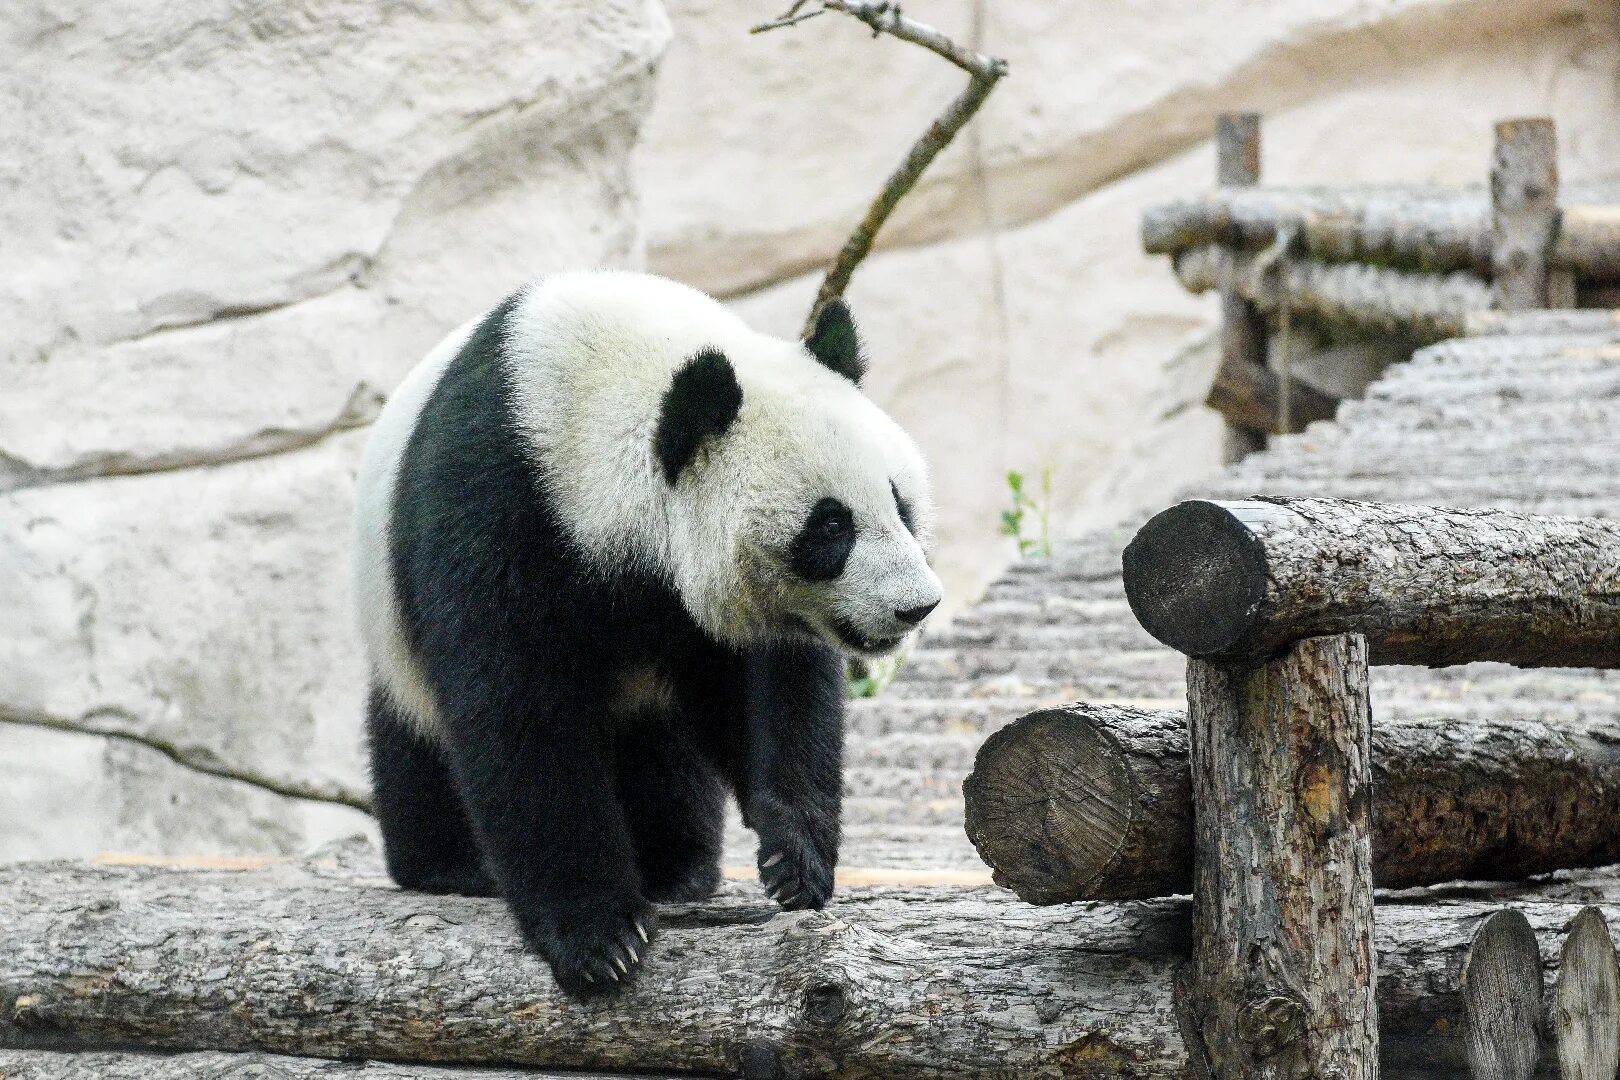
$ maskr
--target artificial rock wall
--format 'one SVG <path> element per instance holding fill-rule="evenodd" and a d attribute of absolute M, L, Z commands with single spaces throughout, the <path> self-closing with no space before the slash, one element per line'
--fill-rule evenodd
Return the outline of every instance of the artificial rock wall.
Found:
<path fill-rule="evenodd" d="M 1213 324 L 1213 301 L 1184 295 L 1163 260 L 1140 255 L 1136 224 L 1146 204 L 1207 189 L 1215 172 L 1208 140 L 1216 113 L 1243 108 L 1265 113 L 1265 177 L 1277 183 L 1483 182 L 1497 118 L 1549 114 L 1559 121 L 1566 179 L 1620 174 L 1620 13 L 1600 0 L 909 0 L 904 13 L 1009 60 L 1011 69 L 972 125 L 902 204 L 849 293 L 872 350 L 871 392 L 918 436 L 933 463 L 941 507 L 939 564 L 953 606 L 970 599 L 1012 552 L 996 531 L 1007 469 L 1055 468 L 1057 529 L 1074 533 L 1160 501 L 1219 464 L 1221 427 L 1201 403 L 1211 375 L 1208 351 L 1184 351 Z M 752 38 L 746 29 L 788 7 L 768 0 L 668 0 L 675 31 L 643 150 L 650 266 L 724 294 L 761 330 L 796 332 L 823 265 L 911 141 L 961 85 L 962 74 L 936 57 L 833 14 Z"/>
<path fill-rule="evenodd" d="M 365 682 L 347 602 L 349 512 L 362 431 L 395 383 L 439 337 L 531 276 L 568 266 L 640 264 L 639 207 L 629 165 L 669 29 L 657 0 L 509 0 L 432 5 L 316 0 L 299 3 L 24 2 L 0 31 L 0 102 L 13 152 L 0 156 L 0 230 L 9 269 L 0 299 L 0 629 L 0 859 L 102 851 L 281 853 L 367 826 L 359 723 Z"/>

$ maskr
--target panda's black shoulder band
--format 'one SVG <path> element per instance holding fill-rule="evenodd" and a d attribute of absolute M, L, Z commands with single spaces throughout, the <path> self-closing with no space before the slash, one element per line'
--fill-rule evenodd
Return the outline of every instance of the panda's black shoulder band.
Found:
<path fill-rule="evenodd" d="M 656 454 L 668 481 L 673 484 L 705 440 L 723 434 L 736 418 L 742 402 L 742 392 L 729 359 L 718 350 L 706 349 L 695 355 L 678 370 L 663 397 L 654 441 Z"/>

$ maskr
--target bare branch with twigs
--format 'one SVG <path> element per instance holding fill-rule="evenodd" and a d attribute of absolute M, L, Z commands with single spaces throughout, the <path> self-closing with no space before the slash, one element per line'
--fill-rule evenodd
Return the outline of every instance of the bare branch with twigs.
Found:
<path fill-rule="evenodd" d="M 753 34 L 794 25 L 833 10 L 847 14 L 870 26 L 874 35 L 887 34 L 930 50 L 968 73 L 970 82 L 912 146 L 904 159 L 888 178 L 825 275 L 805 324 L 804 335 L 809 336 L 823 307 L 843 294 L 856 267 L 870 252 L 878 232 L 902 197 L 913 188 L 925 169 L 971 119 L 1008 68 L 1006 61 L 964 48 L 934 28 L 903 17 L 899 4 L 883 0 L 813 0 L 795 0 L 791 7 L 775 20 L 752 27 Z"/>

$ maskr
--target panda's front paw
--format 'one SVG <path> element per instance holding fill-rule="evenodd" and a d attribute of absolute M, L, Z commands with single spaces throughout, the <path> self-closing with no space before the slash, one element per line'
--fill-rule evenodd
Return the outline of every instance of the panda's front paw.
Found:
<path fill-rule="evenodd" d="M 656 935 L 656 917 L 652 906 L 639 898 L 633 901 L 582 904 L 555 918 L 551 930 L 543 936 L 540 948 L 562 990 L 577 996 L 616 990 L 637 973 Z"/>
<path fill-rule="evenodd" d="M 758 863 L 760 879 L 768 895 L 786 910 L 821 909 L 833 893 L 836 856 L 836 825 L 818 831 L 803 815 L 779 807 L 755 806 L 749 815 L 759 836 Z"/>

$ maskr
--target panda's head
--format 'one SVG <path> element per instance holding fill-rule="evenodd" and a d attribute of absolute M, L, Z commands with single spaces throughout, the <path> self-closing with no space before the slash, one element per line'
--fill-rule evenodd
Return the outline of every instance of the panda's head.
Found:
<path fill-rule="evenodd" d="M 856 330 L 846 306 L 836 301 L 825 306 L 808 341 L 790 342 L 750 333 L 723 336 L 680 360 L 660 398 L 651 449 L 667 493 L 664 562 L 697 620 L 723 639 L 811 636 L 850 653 L 873 657 L 891 652 L 939 605 L 943 589 L 926 556 L 932 506 L 925 463 L 913 441 L 859 389 L 864 363 Z"/>

